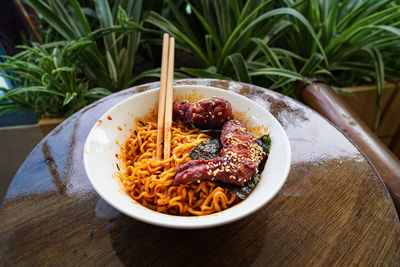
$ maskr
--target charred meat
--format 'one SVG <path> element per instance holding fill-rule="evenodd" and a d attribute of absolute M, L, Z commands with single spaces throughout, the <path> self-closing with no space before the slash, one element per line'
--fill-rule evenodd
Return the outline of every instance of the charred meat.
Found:
<path fill-rule="evenodd" d="M 186 102 L 178 103 L 174 103 L 173 110 L 174 121 L 181 121 L 187 125 L 191 125 L 197 128 L 204 129 L 221 129 L 224 123 L 229 120 L 233 119 L 233 115 L 231 105 L 229 102 L 221 98 L 215 97 L 204 99 L 193 104 Z"/>
<path fill-rule="evenodd" d="M 175 172 L 174 184 L 180 184 L 194 181 L 198 182 L 202 180 L 221 181 L 231 184 L 242 186 L 257 174 L 259 164 L 265 155 L 264 151 L 258 144 L 254 136 L 245 128 L 243 124 L 236 120 L 228 120 L 223 127 L 220 139 L 222 146 L 219 157 L 206 160 L 202 158 L 196 160 L 192 160 L 178 167 Z"/>

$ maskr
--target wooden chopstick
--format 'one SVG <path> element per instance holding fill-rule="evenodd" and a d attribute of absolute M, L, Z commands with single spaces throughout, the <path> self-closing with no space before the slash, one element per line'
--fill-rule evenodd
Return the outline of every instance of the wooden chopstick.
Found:
<path fill-rule="evenodd" d="M 171 138 L 172 120 L 173 98 L 173 85 L 174 63 L 175 40 L 172 36 L 169 40 L 168 66 L 167 77 L 166 95 L 165 106 L 165 110 L 164 133 L 164 160 L 169 159 L 171 150 Z"/>
<path fill-rule="evenodd" d="M 163 150 L 164 131 L 165 115 L 165 102 L 166 98 L 167 78 L 168 63 L 169 45 L 169 35 L 165 33 L 163 37 L 162 61 L 161 64 L 161 73 L 160 86 L 158 110 L 157 135 L 157 139 L 156 156 L 157 160 L 162 160 L 163 156 L 162 154 Z"/>
<path fill-rule="evenodd" d="M 157 128 L 157 139 L 156 156 L 157 160 L 162 160 L 163 157 L 165 160 L 170 158 L 171 149 L 172 123 L 173 99 L 173 83 L 174 65 L 174 61 L 175 39 L 167 34 L 164 34 L 163 39 L 163 45 L 161 71 L 160 88 L 159 99 Z"/>

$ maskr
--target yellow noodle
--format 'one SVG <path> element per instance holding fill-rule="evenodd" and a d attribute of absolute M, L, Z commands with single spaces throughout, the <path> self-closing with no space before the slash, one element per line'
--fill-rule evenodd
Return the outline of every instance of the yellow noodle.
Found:
<path fill-rule="evenodd" d="M 163 161 L 157 161 L 155 158 L 156 153 L 157 127 L 156 123 L 149 123 L 140 127 L 135 131 L 125 145 L 122 157 L 126 166 L 126 175 L 121 175 L 121 181 L 129 195 L 144 206 L 153 210 L 164 213 L 175 215 L 206 215 L 226 209 L 234 205 L 239 202 L 238 197 L 216 183 L 208 181 L 203 181 L 194 183 L 178 185 L 172 185 L 176 167 L 190 160 L 190 150 L 210 136 L 208 136 L 196 130 L 188 129 L 184 125 L 173 124 L 171 144 L 171 158 Z M 164 169 L 165 164 L 169 164 L 169 169 Z"/>

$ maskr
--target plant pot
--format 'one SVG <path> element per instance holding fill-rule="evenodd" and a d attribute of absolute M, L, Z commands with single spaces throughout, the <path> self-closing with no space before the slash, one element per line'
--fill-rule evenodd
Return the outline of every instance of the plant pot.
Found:
<path fill-rule="evenodd" d="M 63 118 L 41 118 L 39 121 L 39 127 L 45 137 L 48 133 L 49 133 L 61 123 L 66 119 Z"/>
<path fill-rule="evenodd" d="M 392 143 L 395 134 L 400 124 L 400 85 L 388 83 L 382 87 L 381 108 L 381 120 L 376 134 L 381 140 L 384 143 L 388 146 Z M 376 85 L 367 85 L 366 86 L 362 86 L 343 88 L 340 89 L 353 94 L 355 96 L 341 95 L 340 96 L 360 117 L 372 130 L 374 129 L 376 106 Z M 393 151 L 394 151 L 394 147 L 388 147 Z M 398 142 L 396 146 L 400 146 L 400 142 Z"/>

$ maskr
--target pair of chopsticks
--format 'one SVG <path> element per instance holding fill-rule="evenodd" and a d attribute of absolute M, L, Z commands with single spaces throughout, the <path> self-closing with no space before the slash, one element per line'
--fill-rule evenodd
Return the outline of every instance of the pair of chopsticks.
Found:
<path fill-rule="evenodd" d="M 173 98 L 173 83 L 174 65 L 174 61 L 175 39 L 167 34 L 165 33 L 163 37 L 162 59 L 161 68 L 160 91 L 159 95 L 158 118 L 157 143 L 156 156 L 157 160 L 162 160 L 164 154 L 164 160 L 169 159 L 171 150 L 171 134 L 172 120 Z"/>

